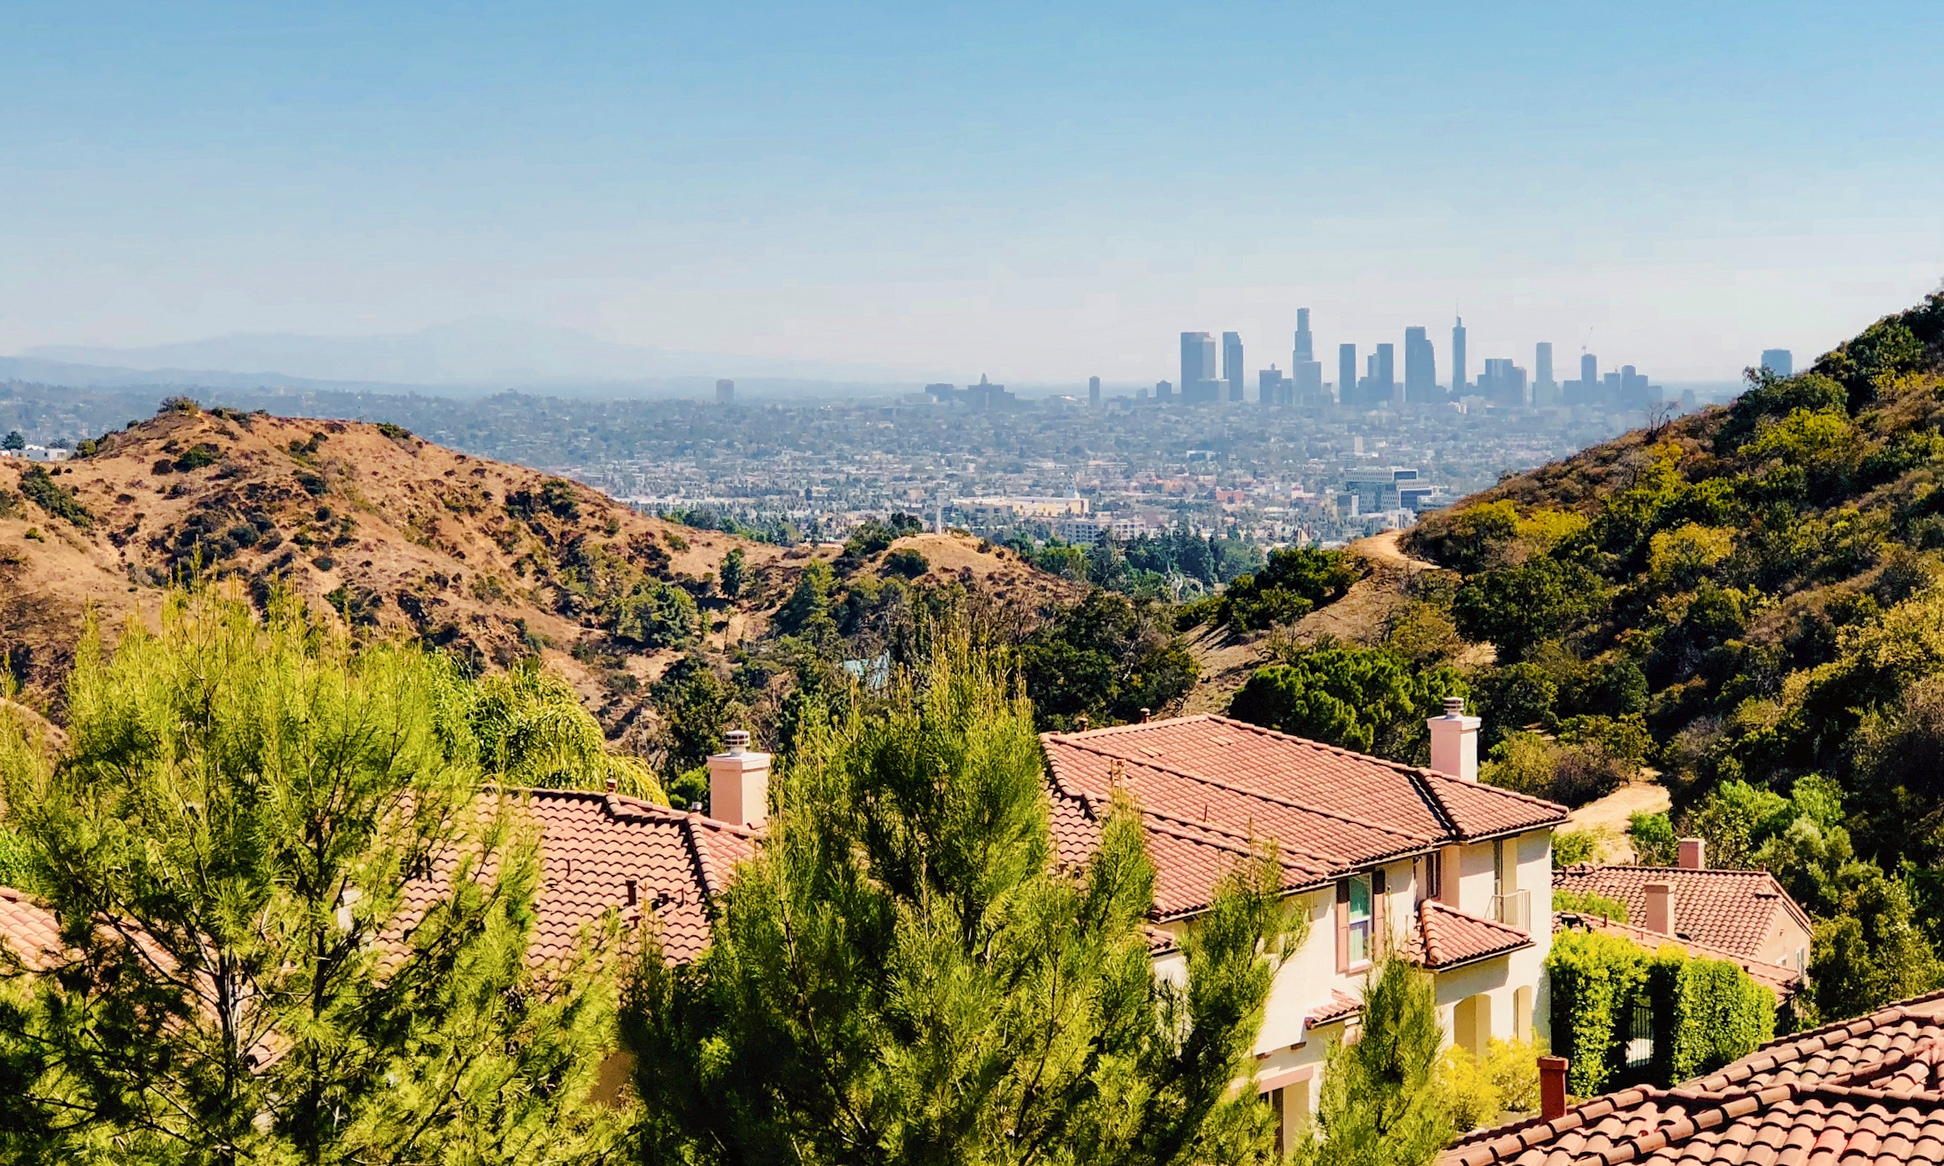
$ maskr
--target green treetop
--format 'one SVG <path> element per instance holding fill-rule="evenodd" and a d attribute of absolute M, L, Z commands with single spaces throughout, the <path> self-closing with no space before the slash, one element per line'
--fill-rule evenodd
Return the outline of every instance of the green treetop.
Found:
<path fill-rule="evenodd" d="M 584 1106 L 611 1024 L 612 992 L 601 964 L 587 954 L 540 974 L 526 960 L 538 871 L 536 840 L 511 802 L 481 795 L 480 748 L 465 714 L 465 685 L 445 662 L 408 646 L 354 648 L 280 597 L 260 624 L 246 606 L 205 595 L 171 598 L 155 634 L 131 623 L 111 657 L 92 633 L 81 644 L 67 695 L 67 746 L 51 760 L 9 718 L 0 734 L 7 811 L 67 950 L 46 971 L 10 976 L 0 1003 L 0 1087 L 8 1099 L 0 1129 L 0 1161 L 251 1163 L 555 1162 L 573 1159 L 609 1140 L 612 1119 Z"/>

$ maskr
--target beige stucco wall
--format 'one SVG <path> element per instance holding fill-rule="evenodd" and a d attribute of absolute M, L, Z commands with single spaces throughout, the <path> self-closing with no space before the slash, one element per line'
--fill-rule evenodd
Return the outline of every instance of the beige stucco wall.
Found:
<path fill-rule="evenodd" d="M 1364 988 L 1364 974 L 1339 974 L 1336 970 L 1333 887 L 1299 895 L 1310 922 L 1309 936 L 1277 975 L 1256 1048 L 1258 1085 L 1283 1088 L 1286 1117 L 1293 1122 L 1314 1114 L 1321 1067 L 1331 1043 L 1344 1037 L 1345 1023 L 1305 1031 L 1302 1019 L 1335 990 L 1357 998 Z M 1482 993 L 1490 1002 L 1490 1036 L 1511 1040 L 1519 1029 L 1514 1007 L 1521 988 L 1530 988 L 1532 1036 L 1543 1042 L 1549 1038 L 1543 966 L 1551 941 L 1551 830 L 1537 830 L 1506 840 L 1509 874 L 1516 888 L 1530 891 L 1534 946 L 1439 974 L 1436 985 L 1439 1015 L 1448 1043 L 1454 1030 L 1454 1012 L 1465 999 Z M 1469 913 L 1489 917 L 1493 892 L 1493 846 L 1486 843 L 1461 846 L 1456 906 Z M 1384 865 L 1387 888 L 1386 916 L 1394 933 L 1413 921 L 1418 894 L 1412 861 Z M 1177 955 L 1163 958 L 1175 961 L 1173 976 L 1186 975 Z"/>

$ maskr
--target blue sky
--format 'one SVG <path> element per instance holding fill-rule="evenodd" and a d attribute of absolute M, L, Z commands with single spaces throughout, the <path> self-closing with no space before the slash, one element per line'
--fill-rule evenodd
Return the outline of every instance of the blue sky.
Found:
<path fill-rule="evenodd" d="M 541 4 L 79 5 L 5 6 L 0 76 L 0 352 L 44 344 L 153 344 L 235 332 L 376 333 L 489 314 L 662 347 L 901 367 L 1014 381 L 1149 380 L 1170 374 L 1179 330 L 1242 330 L 1254 364 L 1285 363 L 1295 307 L 1312 306 L 1318 342 L 1399 340 L 1406 324 L 1429 324 L 1441 352 L 1455 306 L 1468 318 L 1472 355 L 1530 359 L 1533 340 L 1553 340 L 1564 365 L 1583 345 L 1669 380 L 1730 378 L 1769 344 L 1809 354 L 1935 288 L 1944 272 L 1944 5 L 1503 4 L 1472 12 L 1453 5 L 1307 4 L 653 5 Z"/>

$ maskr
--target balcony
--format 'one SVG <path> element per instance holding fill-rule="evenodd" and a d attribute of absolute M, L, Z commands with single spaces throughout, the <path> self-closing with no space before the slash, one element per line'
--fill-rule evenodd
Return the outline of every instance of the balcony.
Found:
<path fill-rule="evenodd" d="M 1531 934 L 1531 893 L 1526 889 L 1493 896 L 1491 902 L 1491 917 L 1501 923 L 1526 933 Z"/>

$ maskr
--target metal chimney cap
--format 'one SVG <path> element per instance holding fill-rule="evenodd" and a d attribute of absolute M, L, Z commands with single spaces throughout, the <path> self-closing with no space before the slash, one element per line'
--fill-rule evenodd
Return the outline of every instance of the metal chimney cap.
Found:
<path fill-rule="evenodd" d="M 1465 700 L 1462 696 L 1448 696 L 1442 699 L 1445 716 L 1454 718 L 1462 716 L 1464 712 Z"/>
<path fill-rule="evenodd" d="M 725 738 L 728 755 L 741 755 L 746 752 L 750 739 L 750 733 L 745 730 L 731 730 L 725 733 Z"/>

